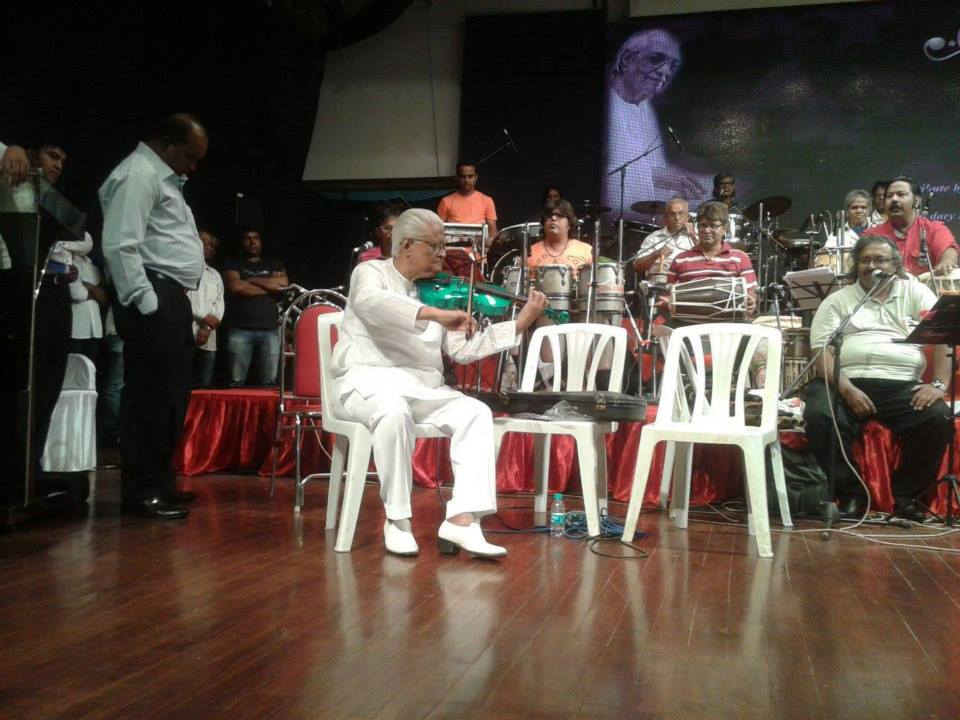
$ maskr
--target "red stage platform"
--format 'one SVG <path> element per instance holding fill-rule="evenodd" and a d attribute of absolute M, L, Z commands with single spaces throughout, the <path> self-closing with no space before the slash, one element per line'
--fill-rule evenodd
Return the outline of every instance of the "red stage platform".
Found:
<path fill-rule="evenodd" d="M 183 438 L 175 460 L 178 471 L 189 476 L 222 472 L 255 472 L 269 477 L 272 461 L 271 449 L 279 397 L 276 389 L 194 390 L 189 405 Z M 743 496 L 742 460 L 734 447 L 697 447 L 694 452 L 691 504 L 717 503 Z M 899 460 L 899 447 L 891 432 L 877 422 L 867 422 L 862 439 L 855 445 L 854 456 L 863 469 L 875 509 L 890 511 L 893 502 L 889 476 Z M 640 433 L 644 423 L 621 423 L 617 432 L 607 438 L 607 455 L 610 495 L 618 501 L 629 500 Z M 505 437 L 497 468 L 497 487 L 500 492 L 533 492 L 533 437 L 512 434 Z M 452 480 L 446 440 L 418 440 L 414 458 L 414 479 L 418 484 L 430 487 Z M 558 437 L 552 441 L 550 491 L 579 493 L 579 472 L 572 438 Z M 313 432 L 306 432 L 303 451 L 303 473 L 328 470 L 332 438 L 324 432 L 321 446 Z M 292 476 L 294 460 L 292 431 L 281 436 L 278 476 Z M 644 503 L 658 502 L 662 449 L 657 453 Z M 807 441 L 801 433 L 782 433 L 783 444 L 801 449 Z M 933 509 L 942 511 L 947 490 L 942 485 Z M 656 407 L 649 407 L 646 422 L 654 419 Z M 437 478 L 437 452 L 442 454 Z"/>

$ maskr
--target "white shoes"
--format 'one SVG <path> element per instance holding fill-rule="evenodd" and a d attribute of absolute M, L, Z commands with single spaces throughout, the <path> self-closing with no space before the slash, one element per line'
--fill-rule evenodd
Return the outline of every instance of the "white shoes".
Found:
<path fill-rule="evenodd" d="M 477 557 L 492 558 L 507 556 L 507 548 L 488 543 L 485 539 L 479 523 L 475 521 L 467 526 L 459 526 L 444 520 L 438 531 L 438 550 L 444 554 L 457 554 L 461 548 Z"/>
<path fill-rule="evenodd" d="M 384 526 L 384 539 L 386 550 L 391 553 L 402 556 L 413 556 L 419 554 L 419 548 L 411 529 L 410 519 L 403 519 L 394 521 L 386 520 Z"/>

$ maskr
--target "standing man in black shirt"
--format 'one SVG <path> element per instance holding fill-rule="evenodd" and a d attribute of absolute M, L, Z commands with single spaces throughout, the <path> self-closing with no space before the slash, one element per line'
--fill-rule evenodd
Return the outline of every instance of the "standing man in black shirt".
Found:
<path fill-rule="evenodd" d="M 271 385 L 276 382 L 280 353 L 277 300 L 289 283 L 286 273 L 281 263 L 262 257 L 262 239 L 259 230 L 249 229 L 241 234 L 241 245 L 245 258 L 224 263 L 224 283 L 227 299 L 228 337 L 227 348 L 230 386 L 234 387 L 244 385 L 252 362 L 257 385 Z"/>

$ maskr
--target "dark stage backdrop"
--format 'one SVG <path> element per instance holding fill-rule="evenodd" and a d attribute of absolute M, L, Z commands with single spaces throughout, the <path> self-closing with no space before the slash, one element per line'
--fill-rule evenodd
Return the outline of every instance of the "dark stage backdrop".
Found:
<path fill-rule="evenodd" d="M 878 3 L 787 8 L 651 18 L 618 24 L 607 29 L 607 78 L 621 44 L 636 31 L 658 29 L 657 43 L 677 43 L 683 59 L 670 84 L 646 103 L 618 109 L 613 93 L 607 93 L 603 171 L 644 150 L 648 142 L 666 138 L 664 153 L 656 151 L 629 171 L 626 201 L 665 200 L 678 189 L 695 204 L 711 191 L 710 177 L 719 170 L 731 171 L 738 179 L 738 201 L 745 206 L 765 196 L 786 195 L 794 202 L 784 224 L 796 226 L 810 213 L 841 209 L 845 192 L 900 173 L 909 174 L 934 193 L 931 216 L 948 222 L 956 235 L 960 227 L 960 161 L 957 142 L 960 116 L 960 56 L 955 57 L 960 13 L 955 2 Z M 666 125 L 673 127 L 683 144 L 682 153 L 667 139 Z M 604 188 L 609 204 L 617 202 L 617 183 Z"/>
<path fill-rule="evenodd" d="M 570 200 L 597 199 L 602 106 L 603 23 L 600 11 L 569 12 L 471 17 L 466 24 L 460 132 L 460 155 L 478 160 L 505 140 L 501 130 L 508 129 L 520 152 L 507 148 L 480 167 L 480 189 L 495 197 L 500 227 L 525 221 L 531 215 L 538 215 L 542 191 L 550 184 L 557 184 Z"/>

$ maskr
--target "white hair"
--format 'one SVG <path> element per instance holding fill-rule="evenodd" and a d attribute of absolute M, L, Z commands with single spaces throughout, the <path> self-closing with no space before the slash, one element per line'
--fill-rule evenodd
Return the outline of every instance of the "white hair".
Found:
<path fill-rule="evenodd" d="M 443 231 L 443 221 L 436 213 L 430 210 L 418 208 L 412 208 L 403 212 L 397 219 L 392 232 L 392 256 L 398 258 L 403 239 L 425 239 L 439 230 Z"/>

